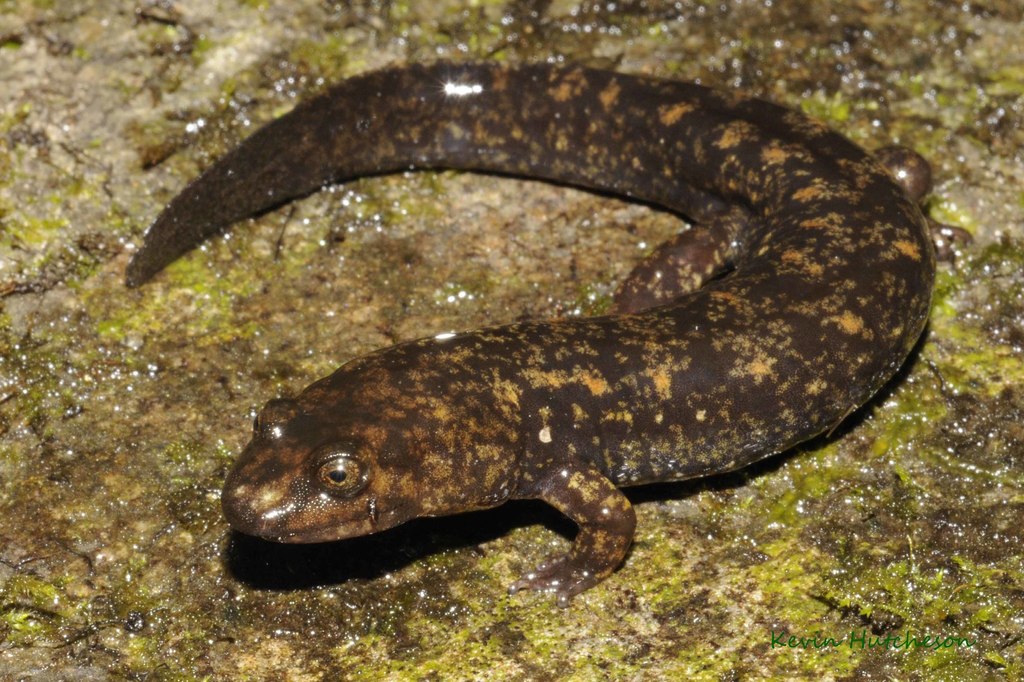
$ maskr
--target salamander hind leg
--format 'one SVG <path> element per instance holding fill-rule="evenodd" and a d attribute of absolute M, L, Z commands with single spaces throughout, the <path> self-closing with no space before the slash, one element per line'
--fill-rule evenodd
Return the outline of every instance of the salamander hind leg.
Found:
<path fill-rule="evenodd" d="M 632 313 L 670 302 L 680 296 L 698 289 L 707 281 L 727 270 L 736 252 L 740 237 L 748 232 L 752 217 L 746 209 L 736 206 L 715 215 L 691 229 L 677 235 L 662 244 L 644 260 L 637 265 L 616 291 L 614 298 L 613 313 Z"/>
<path fill-rule="evenodd" d="M 874 152 L 873 156 L 894 178 L 910 199 L 920 204 L 931 191 L 933 186 L 931 166 L 926 159 L 916 152 L 904 146 L 894 145 L 880 148 Z M 952 261 L 954 256 L 954 245 L 959 244 L 969 244 L 972 240 L 970 233 L 958 227 L 940 223 L 926 216 L 937 259 L 944 261 Z"/>
<path fill-rule="evenodd" d="M 616 488 L 612 482 L 592 466 L 583 465 L 573 470 L 561 470 L 544 482 L 537 496 L 563 513 L 580 527 L 568 554 L 551 557 L 510 586 L 510 595 L 525 589 L 555 593 L 558 607 L 567 607 L 571 598 L 601 581 L 615 570 L 622 562 L 633 539 L 636 521 L 634 510 L 626 497 Z"/>

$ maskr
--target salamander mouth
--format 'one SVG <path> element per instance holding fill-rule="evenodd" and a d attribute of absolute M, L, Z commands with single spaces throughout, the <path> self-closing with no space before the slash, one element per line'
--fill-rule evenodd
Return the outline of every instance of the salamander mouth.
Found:
<path fill-rule="evenodd" d="M 357 522 L 334 522 L 320 527 L 298 523 L 298 519 L 293 517 L 279 519 L 254 518 L 245 516 L 239 517 L 225 508 L 225 515 L 231 528 L 238 532 L 274 542 L 289 544 L 307 544 L 333 542 L 368 535 L 384 529 L 373 525 L 368 520 Z"/>
<path fill-rule="evenodd" d="M 368 523 L 347 522 L 338 524 L 328 525 L 321 528 L 311 527 L 306 527 L 298 531 L 291 531 L 275 535 L 264 535 L 263 538 L 277 542 L 289 544 L 305 544 L 334 542 L 372 534 L 382 529 L 375 527 Z"/>
<path fill-rule="evenodd" d="M 339 518 L 328 513 L 315 514 L 304 510 L 300 502 L 291 501 L 269 508 L 260 506 L 256 501 L 259 496 L 243 486 L 225 486 L 221 500 L 223 513 L 230 527 L 237 532 L 275 542 L 293 544 L 304 544 L 336 541 L 370 534 L 398 524 L 397 522 L 384 524 L 368 515 L 353 519 Z"/>

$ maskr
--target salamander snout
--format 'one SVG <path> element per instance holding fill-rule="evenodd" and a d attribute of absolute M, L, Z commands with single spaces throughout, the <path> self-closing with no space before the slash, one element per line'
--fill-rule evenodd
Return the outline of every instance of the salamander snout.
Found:
<path fill-rule="evenodd" d="M 245 474 L 244 467 L 236 467 L 228 476 L 221 497 L 221 504 L 224 515 L 232 529 L 242 533 L 270 540 L 287 541 L 287 520 L 296 505 L 288 496 L 275 494 L 273 488 L 255 485 Z"/>

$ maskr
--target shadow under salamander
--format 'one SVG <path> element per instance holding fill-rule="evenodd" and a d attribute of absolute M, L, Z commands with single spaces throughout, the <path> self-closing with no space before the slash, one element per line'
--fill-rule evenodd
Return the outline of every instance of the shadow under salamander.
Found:
<path fill-rule="evenodd" d="M 377 534 L 333 542 L 309 544 L 284 544 L 262 540 L 232 531 L 224 560 L 232 576 L 251 587 L 275 590 L 288 590 L 335 584 L 354 579 L 376 579 L 425 557 L 448 550 L 471 548 L 505 535 L 514 528 L 539 524 L 570 538 L 576 527 L 553 509 L 536 500 L 514 501 L 493 509 L 443 517 L 417 519 Z"/>

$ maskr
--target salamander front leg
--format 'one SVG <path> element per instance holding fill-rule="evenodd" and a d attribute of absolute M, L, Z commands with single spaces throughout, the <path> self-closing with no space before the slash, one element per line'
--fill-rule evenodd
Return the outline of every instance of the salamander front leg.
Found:
<path fill-rule="evenodd" d="M 636 521 L 634 511 L 628 500 L 605 476 L 592 466 L 584 465 L 571 470 L 567 468 L 553 475 L 543 484 L 537 497 L 550 504 L 575 522 L 580 528 L 569 552 L 564 555 L 550 558 L 510 586 L 510 595 L 525 589 L 555 593 L 558 607 L 566 607 L 572 597 L 593 586 L 613 572 L 622 562 L 633 539 Z"/>

